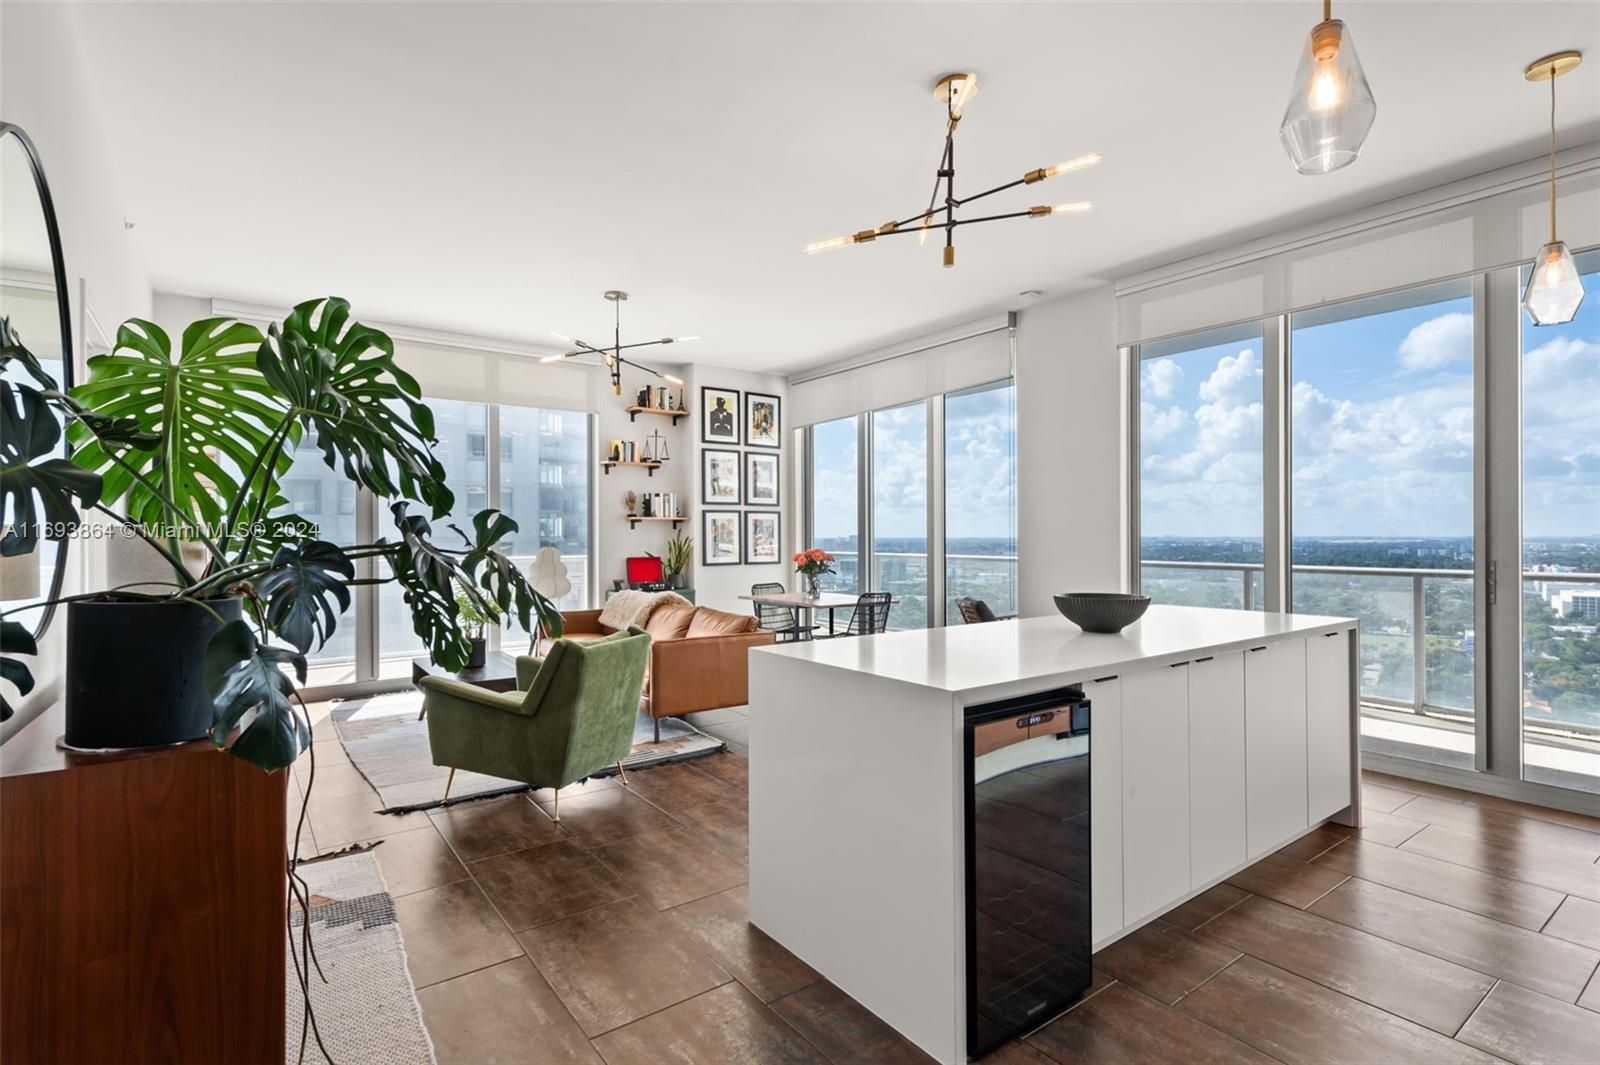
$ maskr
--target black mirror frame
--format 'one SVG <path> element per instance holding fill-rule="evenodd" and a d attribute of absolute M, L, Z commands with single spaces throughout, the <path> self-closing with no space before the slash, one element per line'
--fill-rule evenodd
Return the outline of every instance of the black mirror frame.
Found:
<path fill-rule="evenodd" d="M 70 299 L 59 227 L 51 193 L 37 148 L 25 131 L 15 124 L 0 120 L 0 140 L 9 135 L 15 137 L 25 153 L 30 165 L 44 218 L 51 255 L 57 298 L 62 356 L 62 390 L 73 387 L 75 350 L 72 341 L 72 322 Z M 57 540 L 56 562 L 45 607 L 34 632 L 36 640 L 47 631 L 55 612 L 55 600 L 60 596 L 65 577 L 70 539 Z M 71 450 L 63 431 L 62 445 L 63 453 L 69 455 Z"/>

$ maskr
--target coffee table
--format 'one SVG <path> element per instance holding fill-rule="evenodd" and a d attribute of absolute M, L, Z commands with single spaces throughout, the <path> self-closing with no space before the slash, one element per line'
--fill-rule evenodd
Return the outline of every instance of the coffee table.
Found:
<path fill-rule="evenodd" d="M 457 673 L 450 673 L 437 666 L 427 657 L 412 658 L 412 677 L 414 685 L 420 686 L 423 677 L 431 674 L 456 679 L 491 691 L 504 692 L 517 690 L 516 657 L 501 651 L 487 652 L 483 666 L 470 668 Z M 425 706 L 419 714 L 418 721 L 424 718 L 426 711 Z"/>

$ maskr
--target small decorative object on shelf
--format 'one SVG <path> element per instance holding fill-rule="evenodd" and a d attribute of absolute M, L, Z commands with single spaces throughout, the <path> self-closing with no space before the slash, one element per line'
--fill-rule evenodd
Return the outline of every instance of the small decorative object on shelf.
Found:
<path fill-rule="evenodd" d="M 642 452 L 642 458 L 646 461 L 660 463 L 667 461 L 670 457 L 666 437 L 657 430 L 653 430 L 646 439 Z"/>
<path fill-rule="evenodd" d="M 625 492 L 625 502 L 627 513 L 631 515 L 638 513 L 639 498 L 638 493 L 631 491 Z"/>
<path fill-rule="evenodd" d="M 795 554 L 792 559 L 797 572 L 801 574 L 804 594 L 814 599 L 821 593 L 821 578 L 825 574 L 834 572 L 833 567 L 836 558 L 822 549 L 810 548 Z"/>

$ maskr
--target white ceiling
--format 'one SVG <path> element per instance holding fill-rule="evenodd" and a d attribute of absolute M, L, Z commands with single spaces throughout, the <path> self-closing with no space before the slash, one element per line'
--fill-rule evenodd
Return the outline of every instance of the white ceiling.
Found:
<path fill-rule="evenodd" d="M 1595 3 L 1340 3 L 1380 105 L 1376 124 L 1358 163 L 1328 177 L 1295 175 L 1275 136 L 1303 38 L 1320 14 L 1314 0 L 1287 3 L 835 4 L 89 4 L 76 11 L 140 239 L 158 290 L 283 304 L 333 291 L 372 319 L 523 341 L 548 341 L 548 329 L 600 339 L 611 321 L 601 290 L 627 288 L 623 339 L 696 333 L 695 362 L 787 371 L 1017 304 L 1021 289 L 1060 292 L 1538 154 L 1544 148 L 1547 96 L 1520 76 L 1526 62 L 1558 48 L 1583 48 L 1591 60 L 1561 83 L 1560 125 L 1567 144 L 1600 139 L 1600 24 Z M 928 90 L 940 72 L 975 68 L 984 80 L 957 138 L 958 195 L 1093 149 L 1106 154 L 1101 167 L 995 197 L 996 208 L 1092 198 L 1093 215 L 1002 222 L 958 232 L 959 266 L 942 270 L 937 242 L 903 237 L 806 257 L 803 244 L 913 214 L 925 204 L 942 138 L 942 114 Z"/>

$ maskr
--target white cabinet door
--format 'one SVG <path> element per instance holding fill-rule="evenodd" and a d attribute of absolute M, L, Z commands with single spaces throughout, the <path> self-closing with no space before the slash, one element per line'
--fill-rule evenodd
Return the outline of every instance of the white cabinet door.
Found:
<path fill-rule="evenodd" d="M 1306 642 L 1308 804 L 1309 822 L 1319 822 L 1351 804 L 1351 771 L 1350 636 L 1346 630 L 1310 636 Z"/>
<path fill-rule="evenodd" d="M 1123 926 L 1123 837 L 1121 791 L 1122 729 L 1121 711 L 1122 695 L 1120 678 L 1113 677 L 1084 683 L 1084 690 L 1091 703 L 1090 761 L 1091 783 L 1091 858 L 1092 940 L 1097 943 L 1121 930 Z"/>
<path fill-rule="evenodd" d="M 1209 883 L 1234 870 L 1245 861 L 1247 841 L 1246 800 L 1244 653 L 1236 651 L 1192 662 L 1188 669 L 1188 733 L 1190 861 L 1191 889 Z"/>
<path fill-rule="evenodd" d="M 1307 787 L 1306 640 L 1290 637 L 1245 651 L 1246 762 L 1248 858 L 1253 859 L 1276 848 L 1308 827 Z"/>
<path fill-rule="evenodd" d="M 1129 672 L 1123 676 L 1123 783 L 1123 878 L 1124 924 L 1131 924 L 1169 905 L 1189 891 L 1189 821 L 1184 812 L 1189 800 L 1188 665 L 1183 664 Z"/>

